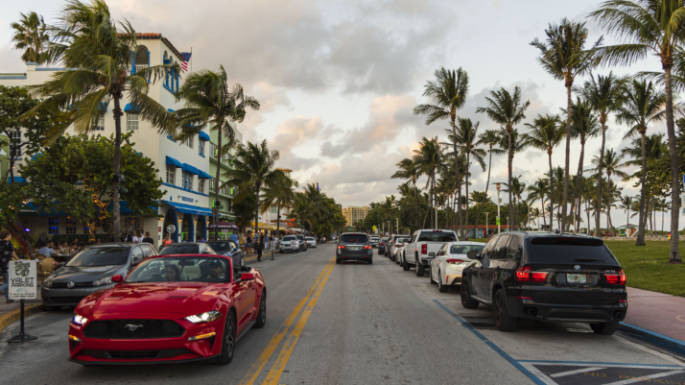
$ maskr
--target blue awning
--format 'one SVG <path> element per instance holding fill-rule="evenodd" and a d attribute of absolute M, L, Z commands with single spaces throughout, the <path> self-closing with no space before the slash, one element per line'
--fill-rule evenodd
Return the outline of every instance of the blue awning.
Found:
<path fill-rule="evenodd" d="M 124 109 L 124 112 L 127 112 L 138 113 L 140 109 L 139 106 L 136 105 L 132 103 L 127 103 Z"/>
<path fill-rule="evenodd" d="M 212 178 L 211 175 L 203 171 L 199 170 L 201 172 L 197 175 L 201 178 L 204 179 L 210 179 Z"/>
<path fill-rule="evenodd" d="M 20 176 L 14 176 L 14 182 L 17 183 L 26 183 L 26 179 Z M 8 183 L 11 183 L 12 179 L 9 175 L 8 178 Z"/>
<path fill-rule="evenodd" d="M 210 137 L 206 132 L 202 131 L 201 131 L 199 133 L 199 139 L 205 141 L 210 141 Z"/>
<path fill-rule="evenodd" d="M 168 156 L 166 156 L 166 164 L 168 165 L 172 165 L 176 167 L 183 168 L 183 164 L 179 161 L 172 157 Z"/>
<path fill-rule="evenodd" d="M 168 201 L 163 199 L 162 202 L 172 207 L 181 213 L 194 215 L 207 216 L 211 216 L 212 212 L 209 208 L 179 203 Z"/>
<path fill-rule="evenodd" d="M 189 164 L 185 163 L 180 167 L 184 170 L 198 176 L 201 178 L 210 179 L 211 177 L 209 174 Z"/>

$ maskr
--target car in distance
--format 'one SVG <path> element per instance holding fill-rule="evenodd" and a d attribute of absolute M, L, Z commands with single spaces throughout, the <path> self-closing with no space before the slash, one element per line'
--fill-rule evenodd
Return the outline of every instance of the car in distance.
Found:
<path fill-rule="evenodd" d="M 378 247 L 380 240 L 379 236 L 374 234 L 373 234 L 369 236 L 369 239 L 372 245 L 373 248 Z"/>
<path fill-rule="evenodd" d="M 351 233 L 342 233 L 336 248 L 336 263 L 339 264 L 345 261 L 353 260 L 358 261 L 364 261 L 369 264 L 373 264 L 373 247 L 367 234 L 363 233 Z"/>
<path fill-rule="evenodd" d="M 202 242 L 181 242 L 179 243 L 172 243 L 164 247 L 159 251 L 159 255 L 176 254 L 218 254 L 208 243 Z"/>
<path fill-rule="evenodd" d="M 298 238 L 294 235 L 285 235 L 279 243 L 279 252 L 283 253 L 288 252 L 295 252 L 301 250 L 300 242 Z"/>
<path fill-rule="evenodd" d="M 266 321 L 266 286 L 260 272 L 250 267 L 233 267 L 231 257 L 216 255 L 185 255 L 154 256 L 143 261 L 124 279 L 119 274 L 111 279 L 118 284 L 111 289 L 97 292 L 83 299 L 76 308 L 68 331 L 69 356 L 71 360 L 86 365 L 163 363 L 213 360 L 217 363 L 226 364 L 232 360 L 237 339 L 253 326 L 262 328 Z"/>
<path fill-rule="evenodd" d="M 546 233 L 523 233 L 514 232 L 500 234 L 492 238 L 481 252 L 480 263 L 464 270 L 462 281 L 461 298 L 464 308 L 476 308 L 480 302 L 494 307 L 496 326 L 502 331 L 515 330 L 517 319 L 522 318 L 556 321 L 588 322 L 595 333 L 607 335 L 612 334 L 626 315 L 627 307 L 626 276 L 617 260 L 601 239 L 581 235 Z"/>
<path fill-rule="evenodd" d="M 478 262 L 477 258 L 486 243 L 478 242 L 470 242 L 462 241 L 460 242 L 447 242 L 440 248 L 430 263 L 430 275 L 431 283 L 436 283 L 440 292 L 446 292 L 450 286 L 460 285 L 463 271 L 467 267 Z"/>
<path fill-rule="evenodd" d="M 315 238 L 313 237 L 307 236 L 309 237 L 305 237 L 305 241 L 306 241 L 308 247 L 315 248 L 316 248 L 317 244 L 317 242 Z"/>
<path fill-rule="evenodd" d="M 388 242 L 389 244 L 389 252 L 388 257 L 399 264 L 402 259 L 397 257 L 400 255 L 400 251 L 404 246 L 405 243 L 411 240 L 411 236 L 407 235 L 403 235 L 397 234 L 399 235 L 393 235 Z"/>
<path fill-rule="evenodd" d="M 305 235 L 298 234 L 294 236 L 296 236 L 298 240 L 300 249 L 301 251 L 305 251 L 308 249 L 308 245 L 304 236 Z"/>
<path fill-rule="evenodd" d="M 215 241 L 208 241 L 207 244 L 218 254 L 228 256 L 232 258 L 234 266 L 242 266 L 242 251 L 234 241 L 230 240 L 217 240 Z"/>
<path fill-rule="evenodd" d="M 43 306 L 47 310 L 63 306 L 75 306 L 83 298 L 96 291 L 111 288 L 113 284 L 111 277 L 119 274 L 126 275 L 131 268 L 146 258 L 158 253 L 153 245 L 145 243 L 110 243 L 106 244 L 88 246 L 73 257 L 63 266 L 58 268 L 43 281 L 41 289 L 41 294 Z"/>
<path fill-rule="evenodd" d="M 416 266 L 416 276 L 423 276 L 425 269 L 430 268 L 430 261 L 434 258 L 435 254 L 444 243 L 449 242 L 458 241 L 457 235 L 453 230 L 431 229 L 422 229 L 414 232 L 410 241 L 403 251 L 403 259 L 402 264 L 404 271 L 408 270 L 412 266 Z"/>
<path fill-rule="evenodd" d="M 388 248 L 387 245 L 388 245 L 389 237 L 382 237 L 378 245 L 378 251 L 379 255 L 385 255 Z"/>

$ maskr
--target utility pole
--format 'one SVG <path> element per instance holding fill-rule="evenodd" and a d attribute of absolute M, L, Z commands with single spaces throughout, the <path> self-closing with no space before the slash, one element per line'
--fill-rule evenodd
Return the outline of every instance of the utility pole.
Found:
<path fill-rule="evenodd" d="M 487 210 L 485 213 L 486 218 L 485 223 L 485 238 L 487 238 L 487 232 L 489 223 L 488 219 L 489 213 Z"/>
<path fill-rule="evenodd" d="M 501 185 L 500 183 L 496 183 L 497 197 L 497 216 L 496 221 L 498 230 L 498 234 L 501 233 L 501 218 L 500 214 L 501 194 Z"/>

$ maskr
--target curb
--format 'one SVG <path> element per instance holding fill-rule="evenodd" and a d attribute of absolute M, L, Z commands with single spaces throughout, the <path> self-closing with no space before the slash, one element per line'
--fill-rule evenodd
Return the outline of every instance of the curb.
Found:
<path fill-rule="evenodd" d="M 625 332 L 629 335 L 638 339 L 656 346 L 678 355 L 685 357 L 685 342 L 665 335 L 630 324 L 621 321 L 619 325 L 619 330 Z"/>
<path fill-rule="evenodd" d="M 21 308 L 18 308 L 0 315 L 0 333 L 2 333 L 7 326 L 20 319 Z M 25 316 L 27 316 L 42 311 L 42 307 L 39 303 L 37 304 L 25 304 L 24 310 Z"/>

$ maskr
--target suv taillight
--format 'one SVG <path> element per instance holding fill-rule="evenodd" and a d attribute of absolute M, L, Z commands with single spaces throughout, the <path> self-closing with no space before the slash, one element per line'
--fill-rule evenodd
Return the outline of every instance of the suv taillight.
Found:
<path fill-rule="evenodd" d="M 548 272 L 531 271 L 531 267 L 526 265 L 527 266 L 523 266 L 516 270 L 516 280 L 519 282 L 526 282 L 543 283 L 547 280 Z"/>
<path fill-rule="evenodd" d="M 363 248 L 367 250 L 373 249 L 372 248 L 372 246 L 368 245 L 363 246 Z"/>
<path fill-rule="evenodd" d="M 421 254 L 425 255 L 426 253 L 427 255 L 427 244 L 422 244 L 421 247 Z"/>
<path fill-rule="evenodd" d="M 617 273 L 604 273 L 604 276 L 607 282 L 612 285 L 619 285 L 621 286 L 625 285 L 627 277 L 622 269 L 619 269 Z"/>

